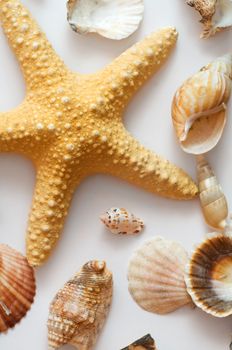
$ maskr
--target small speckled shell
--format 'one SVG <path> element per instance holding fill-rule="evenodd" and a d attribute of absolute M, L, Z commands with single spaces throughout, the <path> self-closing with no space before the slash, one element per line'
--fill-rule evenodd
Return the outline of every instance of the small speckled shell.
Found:
<path fill-rule="evenodd" d="M 68 16 L 68 20 L 73 30 L 81 34 L 92 33 L 97 33 L 108 38 L 118 40 L 123 39 L 129 36 L 138 29 L 139 25 L 143 18 L 144 7 L 143 0 L 72 0 L 67 1 Z"/>
<path fill-rule="evenodd" d="M 188 261 L 188 258 L 187 254 L 181 245 L 173 241 L 168 241 L 161 237 L 157 237 L 148 241 L 135 252 L 130 261 L 128 271 L 129 290 L 133 298 L 139 306 L 148 311 L 160 314 L 164 314 L 169 313 L 185 305 L 192 305 L 191 299 L 186 290 L 186 287 L 184 279 L 185 267 Z"/>
<path fill-rule="evenodd" d="M 218 181 L 211 167 L 203 155 L 197 157 L 197 171 L 199 186 L 199 194 L 202 211 L 206 222 L 210 226 L 218 230 L 224 229 L 226 225 L 226 220 L 228 216 L 228 207 L 226 198 Z"/>
<path fill-rule="evenodd" d="M 110 231 L 115 234 L 125 234 L 131 235 L 139 233 L 143 229 L 144 225 L 143 221 L 127 211 L 126 209 L 122 208 L 111 208 L 104 213 L 100 217 L 101 220 Z"/>
<path fill-rule="evenodd" d="M 0 243 L 0 332 L 6 332 L 9 328 L 13 328 L 26 314 L 29 310 L 34 299 L 36 287 L 33 268 L 29 266 L 26 258 L 24 257 L 18 252 L 6 245 Z"/>
<path fill-rule="evenodd" d="M 130 345 L 125 348 L 121 349 L 124 350 L 157 350 L 154 339 L 149 334 L 136 341 Z"/>
<path fill-rule="evenodd" d="M 201 37 L 203 38 L 207 38 L 214 35 L 218 32 L 230 29 L 232 28 L 232 4 L 231 0 L 187 0 L 187 4 L 195 8 L 200 14 L 202 18 L 200 22 L 203 23 L 204 28 Z"/>
<path fill-rule="evenodd" d="M 195 304 L 206 312 L 214 316 L 221 317 L 232 315 L 232 237 L 221 234 L 220 235 L 216 235 L 209 238 L 199 245 L 192 255 L 189 265 L 187 266 L 186 281 L 188 291 L 192 298 Z"/>
<path fill-rule="evenodd" d="M 226 104 L 231 94 L 232 64 L 232 54 L 227 54 L 215 60 L 211 63 L 203 68 L 192 77 L 185 81 L 183 85 L 178 89 L 174 97 L 172 105 L 172 118 L 177 137 L 183 150 L 188 153 L 195 154 L 202 154 L 208 152 L 217 145 L 222 135 L 226 121 Z"/>
<path fill-rule="evenodd" d="M 75 275 L 73 279 L 69 280 L 57 294 L 53 300 L 50 306 L 48 322 L 48 335 L 49 345 L 51 349 L 56 349 L 65 344 L 70 344 L 74 346 L 79 350 L 89 350 L 93 348 L 99 333 L 104 323 L 108 313 L 112 298 L 112 274 L 106 267 L 105 262 L 95 261 L 90 261 L 84 265 L 80 271 Z"/>

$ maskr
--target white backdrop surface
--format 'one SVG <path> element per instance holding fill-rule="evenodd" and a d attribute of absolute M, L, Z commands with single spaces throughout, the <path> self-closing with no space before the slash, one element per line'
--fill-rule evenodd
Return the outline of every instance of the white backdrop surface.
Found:
<path fill-rule="evenodd" d="M 62 236 L 55 251 L 46 265 L 36 271 L 37 283 L 37 295 L 31 310 L 23 321 L 7 334 L 0 336 L 0 350 L 43 350 L 47 349 L 47 333 L 46 324 L 49 303 L 59 288 L 79 269 L 82 264 L 91 259 L 104 259 L 114 274 L 114 296 L 110 314 L 96 346 L 96 350 L 110 349 L 117 350 L 149 332 L 153 335 L 160 350 L 228 350 L 232 331 L 231 318 L 217 320 L 198 309 L 194 310 L 185 308 L 167 316 L 160 316 L 145 312 L 137 306 L 129 295 L 126 278 L 128 261 L 134 249 L 154 235 L 162 235 L 167 238 L 180 241 L 189 251 L 210 229 L 204 224 L 198 201 L 180 202 L 164 199 L 145 192 L 115 178 L 99 175 L 85 180 L 76 192 Z M 231 50 L 232 32 L 223 33 L 207 41 L 199 39 L 201 27 L 198 14 L 185 4 L 183 0 L 145 0 L 145 15 L 143 23 L 139 31 L 129 38 L 119 42 L 108 40 L 94 35 L 79 36 L 70 29 L 66 21 L 65 0 L 23 0 L 24 4 L 31 10 L 57 51 L 71 69 L 84 73 L 93 72 L 101 68 L 134 43 L 157 28 L 169 25 L 176 26 L 180 34 L 177 46 L 170 58 L 156 76 L 147 83 L 130 104 L 125 116 L 125 123 L 129 131 L 148 147 L 184 168 L 195 178 L 194 159 L 182 152 L 176 141 L 171 122 L 170 109 L 173 94 L 178 86 L 202 66 L 217 56 Z M 24 253 L 25 249 L 24 236 L 35 183 L 35 171 L 30 161 L 16 155 L 0 154 L 0 242 L 8 244 Z M 2 32 L 0 32 L 0 111 L 8 110 L 21 102 L 25 93 L 25 85 L 19 68 Z M 145 231 L 137 237 L 119 237 L 107 232 L 98 219 L 100 213 L 112 206 L 123 206 L 144 219 L 146 226 Z M 232 174 L 232 125 L 230 117 L 223 138 L 209 157 L 228 197 L 229 203 L 232 204 L 231 182 Z M 72 347 L 64 346 L 66 350 Z"/>

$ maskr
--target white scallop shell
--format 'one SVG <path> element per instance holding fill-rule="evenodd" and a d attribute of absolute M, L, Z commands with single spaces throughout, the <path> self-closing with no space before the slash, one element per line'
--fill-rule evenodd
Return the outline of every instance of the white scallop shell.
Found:
<path fill-rule="evenodd" d="M 143 229 L 144 225 L 143 221 L 127 211 L 126 209 L 122 208 L 111 208 L 104 213 L 100 217 L 101 220 L 110 231 L 115 234 L 125 234 L 131 235 L 139 233 Z"/>
<path fill-rule="evenodd" d="M 97 33 L 107 38 L 118 40 L 124 39 L 136 31 L 143 18 L 144 7 L 143 0 L 70 0 L 67 2 L 68 14 L 68 20 L 73 30 L 81 34 L 92 33 Z"/>
<path fill-rule="evenodd" d="M 171 312 L 185 305 L 192 305 L 191 299 L 187 292 L 184 277 L 185 271 L 185 267 L 188 261 L 187 253 L 181 245 L 173 241 L 166 240 L 161 237 L 157 237 L 148 241 L 135 252 L 130 261 L 128 271 L 129 290 L 133 298 L 139 306 L 148 311 L 160 314 L 163 314 Z"/>

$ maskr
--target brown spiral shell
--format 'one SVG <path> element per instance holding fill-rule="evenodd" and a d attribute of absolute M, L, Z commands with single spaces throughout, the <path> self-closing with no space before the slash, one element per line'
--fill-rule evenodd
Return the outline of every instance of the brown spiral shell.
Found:
<path fill-rule="evenodd" d="M 26 258 L 20 254 L 20 253 L 6 245 L 0 243 L 0 332 L 6 332 L 9 328 L 13 328 L 26 314 L 30 308 L 35 296 L 36 287 L 35 283 L 34 270 L 29 264 Z"/>
<path fill-rule="evenodd" d="M 105 262 L 95 260 L 87 262 L 76 275 L 64 285 L 64 287 L 58 292 L 50 305 L 48 323 L 48 338 L 50 349 L 56 349 L 65 344 L 70 344 L 74 346 L 79 350 L 88 350 L 92 349 L 97 339 L 99 333 L 104 323 L 108 313 L 112 298 L 112 274 L 106 267 Z"/>

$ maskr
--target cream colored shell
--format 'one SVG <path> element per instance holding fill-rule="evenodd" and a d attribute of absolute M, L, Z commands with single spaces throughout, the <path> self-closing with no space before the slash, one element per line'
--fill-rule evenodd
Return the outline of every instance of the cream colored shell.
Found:
<path fill-rule="evenodd" d="M 232 65 L 232 54 L 228 54 L 218 58 L 203 68 L 197 73 L 186 81 L 177 91 L 174 97 L 172 105 L 172 118 L 177 137 L 183 150 L 188 153 L 195 154 L 200 154 L 208 152 L 217 145 L 222 135 L 226 121 L 226 104 L 228 101 L 231 93 Z"/>
<path fill-rule="evenodd" d="M 186 271 L 186 279 L 187 289 L 195 304 L 206 312 L 217 317 L 224 317 L 232 314 L 232 237 L 224 234 L 219 234 L 206 239 L 206 240 L 197 247 L 192 256 Z"/>
<path fill-rule="evenodd" d="M 10 328 L 13 328 L 27 313 L 31 307 L 32 302 L 33 304 L 36 289 L 34 271 L 29 265 L 27 259 L 15 250 L 4 244 L 0 244 L 0 333 L 5 332 Z"/>
<path fill-rule="evenodd" d="M 68 16 L 68 20 L 73 30 L 81 34 L 92 33 L 97 33 L 103 36 L 111 39 L 120 40 L 129 36 L 137 30 L 143 18 L 144 6 L 143 0 L 70 0 L 67 2 Z"/>
<path fill-rule="evenodd" d="M 88 350 L 92 349 L 96 341 L 100 331 L 107 317 L 112 298 L 112 274 L 106 267 L 105 262 L 99 261 L 88 261 L 82 268 L 73 278 L 67 282 L 61 290 L 57 293 L 50 306 L 48 322 L 48 339 L 50 349 L 57 349 L 61 346 L 67 344 L 71 344 L 79 350 Z"/>
<path fill-rule="evenodd" d="M 221 31 L 231 29 L 232 25 L 232 0 L 187 0 L 187 4 L 195 8 L 200 14 L 202 18 L 200 22 L 203 23 L 204 29 L 203 27 L 203 32 L 201 35 L 202 38 L 207 38 Z"/>
<path fill-rule="evenodd" d="M 228 206 L 226 198 L 218 181 L 210 165 L 207 161 L 205 157 L 202 155 L 197 157 L 197 173 L 199 185 L 199 196 L 202 210 L 206 223 L 210 226 L 218 230 L 223 230 L 226 226 L 226 220 L 228 216 Z"/>
<path fill-rule="evenodd" d="M 117 208 L 113 207 L 108 210 L 100 216 L 101 221 L 102 221 L 107 228 L 114 234 L 132 235 L 141 232 L 144 226 L 144 224 L 142 220 L 136 217 L 125 209 L 123 208 Z"/>
<path fill-rule="evenodd" d="M 137 304 L 145 310 L 159 314 L 164 314 L 169 313 L 185 305 L 192 305 L 191 299 L 186 290 L 186 287 L 184 279 L 185 267 L 188 262 L 188 257 L 186 252 L 181 245 L 173 241 L 166 240 L 161 237 L 155 237 L 144 244 L 134 253 L 129 263 L 128 273 L 129 289 L 131 295 Z"/>

